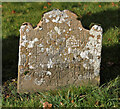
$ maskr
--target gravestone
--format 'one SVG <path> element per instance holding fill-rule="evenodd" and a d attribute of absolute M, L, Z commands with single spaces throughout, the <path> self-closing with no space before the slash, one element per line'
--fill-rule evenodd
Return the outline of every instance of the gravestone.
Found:
<path fill-rule="evenodd" d="M 95 25 L 89 30 L 84 29 L 80 21 L 78 20 L 77 19 L 77 15 L 67 10 L 65 10 L 61 11 L 57 9 L 58 10 L 53 10 L 45 13 L 42 19 L 39 23 L 36 28 L 33 28 L 31 24 L 26 22 L 20 27 L 20 37 L 19 52 L 18 75 L 18 92 L 24 92 L 41 91 L 53 89 L 57 89 L 57 88 L 69 85 L 83 85 L 90 82 L 93 84 L 99 84 L 99 80 L 100 78 L 99 74 L 100 70 L 101 55 L 102 39 L 102 29 L 99 25 Z"/>

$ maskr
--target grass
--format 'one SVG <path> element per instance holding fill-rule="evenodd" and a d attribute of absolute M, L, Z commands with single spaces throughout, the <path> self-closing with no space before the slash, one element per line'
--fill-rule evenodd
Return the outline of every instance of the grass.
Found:
<path fill-rule="evenodd" d="M 45 2 L 31 3 L 23 2 L 17 3 L 13 3 L 7 2 L 2 4 L 2 40 L 2 56 L 3 72 L 2 76 L 3 82 L 3 106 L 8 107 L 26 107 L 24 106 L 35 107 L 42 106 L 45 101 L 51 103 L 53 107 L 57 107 L 62 106 L 67 107 L 71 106 L 78 107 L 117 107 L 118 105 L 119 94 L 118 93 L 119 88 L 118 88 L 120 77 L 119 79 L 120 71 L 120 30 L 119 11 L 119 7 L 120 3 L 96 3 L 98 2 L 92 3 L 65 3 L 51 3 L 49 4 Z M 61 10 L 67 9 L 77 14 L 79 21 L 80 19 L 84 28 L 89 29 L 91 24 L 100 24 L 103 29 L 103 41 L 101 67 L 100 75 L 101 79 L 100 78 L 101 87 L 86 86 L 78 87 L 72 86 L 63 90 L 58 90 L 53 92 L 51 91 L 44 93 L 39 92 L 34 94 L 18 94 L 16 91 L 16 81 L 11 82 L 12 79 L 17 78 L 18 57 L 19 37 L 20 36 L 19 31 L 20 26 L 24 22 L 29 22 L 35 27 L 38 23 L 41 18 L 42 18 L 42 14 L 48 11 L 57 8 Z M 106 83 L 108 85 L 102 85 Z"/>
<path fill-rule="evenodd" d="M 32 94 L 28 93 L 21 94 L 17 93 L 16 88 L 17 84 L 16 81 L 9 81 L 5 82 L 3 93 L 3 107 L 43 107 L 43 103 L 47 102 L 50 104 L 52 104 L 52 107 L 90 107 L 117 107 L 120 105 L 119 102 L 120 98 L 119 97 L 120 91 L 120 87 L 118 87 L 120 82 L 120 77 L 118 77 L 114 80 L 113 80 L 107 84 L 105 86 L 105 84 L 100 87 L 96 86 L 97 87 L 88 85 L 89 86 L 78 86 L 80 87 L 71 86 L 68 88 L 64 88 L 60 90 L 49 91 L 45 92 L 37 92 Z"/>

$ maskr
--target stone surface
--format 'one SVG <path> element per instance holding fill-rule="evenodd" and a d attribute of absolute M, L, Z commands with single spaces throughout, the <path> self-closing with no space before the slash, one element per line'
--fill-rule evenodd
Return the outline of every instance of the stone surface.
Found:
<path fill-rule="evenodd" d="M 58 10 L 53 10 L 44 14 L 42 19 L 39 23 L 36 28 L 33 28 L 31 24 L 26 22 L 20 27 L 20 39 L 19 52 L 18 75 L 18 92 L 26 92 L 39 91 L 53 89 L 71 84 L 78 85 L 84 84 L 90 82 L 94 84 L 99 84 L 99 80 L 100 76 L 99 77 L 100 67 L 101 58 L 102 36 L 102 29 L 99 25 L 95 25 L 89 30 L 87 30 L 82 27 L 81 23 L 78 19 L 77 21 L 77 16 L 73 13 L 67 10 L 61 11 L 57 9 Z"/>

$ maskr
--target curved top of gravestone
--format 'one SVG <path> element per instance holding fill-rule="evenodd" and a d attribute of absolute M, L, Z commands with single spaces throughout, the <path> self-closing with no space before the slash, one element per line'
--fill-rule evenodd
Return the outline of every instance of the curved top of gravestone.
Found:
<path fill-rule="evenodd" d="M 43 25 L 45 24 L 43 23 L 48 23 L 48 24 L 50 23 L 63 24 L 65 23 L 70 27 L 73 21 L 74 23 L 75 24 L 73 25 L 78 24 L 79 27 L 83 28 L 80 21 L 78 20 L 77 19 L 78 16 L 72 12 L 68 10 L 65 10 L 61 11 L 58 9 L 54 9 L 54 10 L 47 12 L 43 14 L 42 21 L 41 19 L 39 23 L 38 23 L 36 28 L 34 28 L 35 29 L 37 29 Z M 30 27 L 30 28 L 34 29 L 31 24 L 27 22 L 26 22 L 22 24 L 25 25 L 29 25 Z"/>

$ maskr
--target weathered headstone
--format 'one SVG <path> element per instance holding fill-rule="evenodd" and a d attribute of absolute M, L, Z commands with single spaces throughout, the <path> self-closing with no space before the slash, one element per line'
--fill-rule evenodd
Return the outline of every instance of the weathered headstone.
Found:
<path fill-rule="evenodd" d="M 30 23 L 23 23 L 23 24 L 20 29 L 20 37 L 19 54 L 18 77 L 18 92 L 22 92 L 29 91 L 27 92 L 35 91 L 39 91 L 53 89 L 57 88 L 60 86 L 65 86 L 70 84 L 79 85 L 85 83 L 83 84 L 90 82 L 94 84 L 99 84 L 99 77 L 101 57 L 102 37 L 102 28 L 99 26 L 95 25 L 89 30 L 84 29 L 81 24 L 81 23 L 78 19 L 77 21 L 77 16 L 73 13 L 67 10 L 61 11 L 57 9 L 58 10 L 53 10 L 44 14 L 42 21 L 38 24 L 36 28 L 33 28 Z"/>

